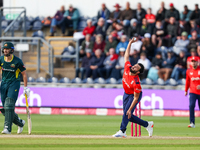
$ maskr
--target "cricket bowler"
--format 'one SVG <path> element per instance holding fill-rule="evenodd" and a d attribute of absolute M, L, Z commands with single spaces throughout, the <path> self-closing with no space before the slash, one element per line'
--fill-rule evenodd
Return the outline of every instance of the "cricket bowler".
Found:
<path fill-rule="evenodd" d="M 7 42 L 3 44 L 2 52 L 4 55 L 0 57 L 0 67 L 2 71 L 1 93 L 1 100 L 3 107 L 4 108 L 0 109 L 1 113 L 5 116 L 4 129 L 3 128 L 2 134 L 11 134 L 12 128 L 12 123 L 13 123 L 18 126 L 18 130 L 17 133 L 20 134 L 23 130 L 23 126 L 24 128 L 25 121 L 20 119 L 16 113 L 14 112 L 15 106 L 15 104 L 17 100 L 20 87 L 20 75 L 24 76 L 23 77 L 24 83 L 24 90 L 23 94 L 25 95 L 26 94 L 29 98 L 30 90 L 27 86 L 27 80 L 26 69 L 21 59 L 13 55 L 14 50 L 14 46 L 11 42 Z"/>
<path fill-rule="evenodd" d="M 190 124 L 187 126 L 190 128 L 195 128 L 195 116 L 194 111 L 196 100 L 198 100 L 198 104 L 200 109 L 200 69 L 198 65 L 198 61 L 197 57 L 192 57 L 192 58 L 191 62 L 192 68 L 187 70 L 186 73 L 186 77 L 185 92 L 185 96 L 187 95 L 188 91 L 189 87 L 190 88 L 189 97 L 189 104 L 190 120 Z"/>
<path fill-rule="evenodd" d="M 140 80 L 138 75 L 144 71 L 144 67 L 143 65 L 139 63 L 134 65 L 135 66 L 131 66 L 129 59 L 130 50 L 131 44 L 138 40 L 136 39 L 138 38 L 134 38 L 130 40 L 127 48 L 125 52 L 124 58 L 125 62 L 123 78 L 122 82 L 123 82 L 124 93 L 123 98 L 123 113 L 122 120 L 121 124 L 120 129 L 117 133 L 112 136 L 115 137 L 127 137 L 126 132 L 126 128 L 128 124 L 129 121 L 135 123 L 136 123 L 146 128 L 148 132 L 150 137 L 153 135 L 153 128 L 154 124 L 153 121 L 149 122 L 143 120 L 134 115 L 133 114 L 135 109 L 137 105 L 140 101 L 142 97 L 142 89 L 140 84 Z"/>

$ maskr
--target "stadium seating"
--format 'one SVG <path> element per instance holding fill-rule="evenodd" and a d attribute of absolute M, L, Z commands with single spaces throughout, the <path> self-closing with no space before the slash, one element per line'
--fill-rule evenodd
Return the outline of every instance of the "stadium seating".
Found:
<path fill-rule="evenodd" d="M 35 32 L 32 34 L 32 37 L 40 37 L 44 39 L 44 33 L 40 30 Z M 31 44 L 33 45 L 37 45 L 38 44 L 38 40 L 33 40 Z"/>
<path fill-rule="evenodd" d="M 2 16 L 1 20 L 5 20 L 5 16 Z"/>
<path fill-rule="evenodd" d="M 187 79 L 183 78 L 181 79 L 180 79 L 177 81 L 178 85 L 185 85 L 186 80 Z"/>
<path fill-rule="evenodd" d="M 154 84 L 153 80 L 152 80 L 148 78 L 144 79 L 141 81 L 141 84 L 148 85 L 154 85 Z"/>
<path fill-rule="evenodd" d="M 40 77 L 36 79 L 36 82 L 43 83 L 47 82 L 45 81 L 47 80 L 43 77 Z"/>
<path fill-rule="evenodd" d="M 166 85 L 166 83 L 163 79 L 159 78 L 155 83 L 155 84 L 160 85 Z"/>
<path fill-rule="evenodd" d="M 87 83 L 89 84 L 93 84 L 94 82 L 92 78 L 87 78 Z"/>
<path fill-rule="evenodd" d="M 45 17 L 43 16 L 39 16 L 39 20 L 41 21 L 45 19 Z"/>
<path fill-rule="evenodd" d="M 72 79 L 71 83 L 82 83 L 81 79 L 77 77 L 73 79 Z"/>
<path fill-rule="evenodd" d="M 58 79 L 55 77 L 51 77 L 53 78 L 49 78 L 47 81 L 47 82 L 52 83 L 58 83 Z"/>
<path fill-rule="evenodd" d="M 82 16 L 81 18 L 80 16 L 80 20 L 78 26 L 78 30 L 83 30 L 87 25 L 87 18 L 86 18 Z"/>
<path fill-rule="evenodd" d="M 67 56 L 69 56 L 74 55 L 76 52 L 74 47 L 72 46 L 68 46 L 67 48 L 66 46 L 61 54 L 62 56 L 66 56 L 66 57 L 60 59 L 63 61 L 70 61 L 75 59 L 73 58 L 68 58 Z"/>
<path fill-rule="evenodd" d="M 83 79 L 82 83 L 93 84 L 94 82 L 92 78 L 87 78 Z"/>
<path fill-rule="evenodd" d="M 65 77 L 61 79 L 60 78 L 59 83 L 71 83 L 70 79 L 66 77 Z"/>
<path fill-rule="evenodd" d="M 7 20 L 3 20 L 1 23 L 2 28 L 3 30 L 6 29 L 7 25 L 8 27 L 9 22 Z"/>
<path fill-rule="evenodd" d="M 117 80 L 114 78 L 110 78 L 106 80 L 106 83 L 109 84 L 117 84 Z"/>
<path fill-rule="evenodd" d="M 18 21 L 16 21 L 13 26 L 14 31 L 18 31 L 20 28 L 20 22 Z"/>
<path fill-rule="evenodd" d="M 36 31 L 37 30 L 41 30 L 43 26 L 40 20 L 38 20 L 34 22 L 33 25 L 32 30 Z"/>
<path fill-rule="evenodd" d="M 29 15 L 28 19 L 30 22 L 31 27 L 32 26 L 35 20 L 35 18 L 30 16 Z"/>
<path fill-rule="evenodd" d="M 175 79 L 171 78 L 167 80 L 166 83 L 168 85 L 174 86 L 178 85 L 178 84 Z"/>
<path fill-rule="evenodd" d="M 28 82 L 35 82 L 35 79 L 32 77 L 28 77 Z"/>
<path fill-rule="evenodd" d="M 28 20 L 27 19 L 25 23 L 23 21 L 22 26 L 22 31 L 24 29 L 24 25 L 26 24 L 26 30 L 30 30 L 31 28 L 31 22 Z"/>
<path fill-rule="evenodd" d="M 104 78 L 99 77 L 99 78 L 96 79 L 95 78 L 94 83 L 102 84 L 106 84 L 106 82 Z"/>
<path fill-rule="evenodd" d="M 117 80 L 117 84 L 122 84 L 122 78 Z"/>
<path fill-rule="evenodd" d="M 91 18 L 92 20 L 92 25 L 95 25 L 96 27 L 97 23 L 98 20 L 96 16 Z"/>

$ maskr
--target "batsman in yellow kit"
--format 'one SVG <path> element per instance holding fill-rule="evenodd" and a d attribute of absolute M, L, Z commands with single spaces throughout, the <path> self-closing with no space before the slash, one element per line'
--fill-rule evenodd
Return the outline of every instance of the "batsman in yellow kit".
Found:
<path fill-rule="evenodd" d="M 26 94 L 28 98 L 30 94 L 30 90 L 31 89 L 27 88 L 27 80 L 26 69 L 21 59 L 13 55 L 14 50 L 14 46 L 12 42 L 7 42 L 3 44 L 2 52 L 4 55 L 0 57 L 0 67 L 2 71 L 1 93 L 1 99 L 3 107 L 4 108 L 0 109 L 1 113 L 5 116 L 4 128 L 2 132 L 0 133 L 5 134 L 11 134 L 12 129 L 12 125 L 13 123 L 18 126 L 18 130 L 17 133 L 20 134 L 23 130 L 23 129 L 25 122 L 24 120 L 20 119 L 14 110 L 15 108 L 15 104 L 17 100 L 20 87 L 20 76 L 22 75 L 24 83 L 24 90 L 23 94 L 25 95 Z"/>

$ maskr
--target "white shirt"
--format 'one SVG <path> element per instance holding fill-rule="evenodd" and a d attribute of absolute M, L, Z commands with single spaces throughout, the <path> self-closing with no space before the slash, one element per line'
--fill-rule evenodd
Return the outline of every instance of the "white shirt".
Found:
<path fill-rule="evenodd" d="M 146 58 L 145 60 L 139 59 L 138 62 L 139 63 L 143 64 L 145 70 L 149 70 L 151 66 L 151 61 L 150 63 L 149 59 Z"/>
<path fill-rule="evenodd" d="M 87 47 L 89 46 L 90 42 L 87 41 L 85 42 Z"/>
<path fill-rule="evenodd" d="M 139 41 L 139 40 L 131 44 L 130 53 L 131 54 L 135 51 L 133 50 L 137 50 L 139 52 L 142 45 L 142 41 Z"/>

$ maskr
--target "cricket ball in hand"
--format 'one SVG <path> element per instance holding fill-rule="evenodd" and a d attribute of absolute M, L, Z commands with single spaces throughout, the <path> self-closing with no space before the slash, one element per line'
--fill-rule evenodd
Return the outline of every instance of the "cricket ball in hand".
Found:
<path fill-rule="evenodd" d="M 138 39 L 134 37 L 134 41 L 136 41 Z"/>

